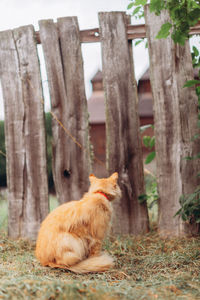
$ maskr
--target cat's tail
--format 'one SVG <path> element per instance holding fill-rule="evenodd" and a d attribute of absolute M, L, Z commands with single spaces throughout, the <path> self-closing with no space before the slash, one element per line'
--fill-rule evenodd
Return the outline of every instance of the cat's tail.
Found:
<path fill-rule="evenodd" d="M 104 272 L 105 271 L 112 267 L 114 264 L 112 257 L 105 253 L 103 253 L 98 256 L 92 256 L 80 262 L 79 263 L 69 267 L 68 270 L 72 271 L 72 272 L 81 274 L 88 273 Z"/>

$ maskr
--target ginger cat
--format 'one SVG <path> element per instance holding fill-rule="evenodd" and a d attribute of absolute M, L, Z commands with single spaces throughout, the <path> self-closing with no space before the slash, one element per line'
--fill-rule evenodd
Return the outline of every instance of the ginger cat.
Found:
<path fill-rule="evenodd" d="M 36 256 L 43 266 L 47 266 L 66 269 L 76 273 L 102 272 L 107 270 L 113 266 L 113 259 L 105 253 L 101 253 L 102 242 L 108 230 L 111 219 L 112 211 L 111 202 L 122 195 L 117 183 L 118 173 L 114 172 L 110 177 L 100 179 L 95 177 L 93 174 L 89 176 L 90 184 L 89 190 L 80 201 L 71 201 L 60 206 L 50 213 L 43 222 L 39 231 L 36 246 Z"/>

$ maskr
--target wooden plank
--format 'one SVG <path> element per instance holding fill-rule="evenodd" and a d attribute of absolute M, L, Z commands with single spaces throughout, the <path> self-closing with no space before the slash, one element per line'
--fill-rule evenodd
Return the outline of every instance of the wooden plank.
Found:
<path fill-rule="evenodd" d="M 71 174 L 67 181 L 68 189 L 68 199 L 80 199 L 83 193 L 88 190 L 89 182 L 88 177 L 91 170 L 90 155 L 89 130 L 89 125 L 86 95 L 85 94 L 84 77 L 82 56 L 78 22 L 77 17 L 69 17 L 67 18 L 61 18 L 57 20 L 57 24 L 59 33 L 62 57 L 64 78 L 67 95 L 66 112 L 65 116 L 67 120 L 67 128 L 77 141 L 81 144 L 82 148 L 78 147 L 73 140 L 68 138 L 68 145 L 66 151 L 66 155 L 67 167 Z"/>
<path fill-rule="evenodd" d="M 48 79 L 49 91 L 50 89 L 51 109 L 54 117 L 52 120 L 52 132 L 53 136 L 52 149 L 53 154 L 52 167 L 54 182 L 57 195 L 59 202 L 63 203 L 67 200 L 66 197 L 67 192 L 65 183 L 66 179 L 64 176 L 64 171 L 69 169 L 65 162 L 66 157 L 65 150 L 68 147 L 66 134 L 63 129 L 60 125 L 56 120 L 57 119 L 62 122 L 63 126 L 67 126 L 67 119 L 64 110 L 67 102 L 67 98 L 63 74 L 63 70 L 59 42 L 58 32 L 53 20 L 43 20 L 39 22 L 40 30 L 40 36 L 42 44 L 44 55 Z"/>
<path fill-rule="evenodd" d="M 90 160 L 87 104 L 85 95 L 83 70 L 78 25 L 77 18 L 64 18 L 58 19 L 57 28 L 52 20 L 40 21 L 40 32 L 42 44 L 44 52 L 51 97 L 52 112 L 56 119 L 62 123 L 63 127 L 55 120 L 53 122 L 53 172 L 57 195 L 60 203 L 66 202 L 74 199 L 78 200 L 87 189 L 89 184 L 88 179 L 90 168 Z"/>
<path fill-rule="evenodd" d="M 145 24 L 139 25 L 134 25 L 128 24 L 127 27 L 127 39 L 130 40 L 136 39 L 139 38 L 144 38 L 146 37 L 146 33 Z"/>
<path fill-rule="evenodd" d="M 34 31 L 33 26 L 19 27 L 13 31 L 5 31 L 0 33 L 0 62 L 1 78 L 5 110 L 5 124 L 6 142 L 7 164 L 8 193 L 9 203 L 9 220 L 8 226 L 9 236 L 14 238 L 23 237 L 35 239 L 41 222 L 48 213 L 48 191 L 46 165 L 46 152 L 43 105 L 41 101 L 43 96 L 42 91 L 39 64 L 37 54 L 37 48 L 34 36 Z"/>
<path fill-rule="evenodd" d="M 199 183 L 197 175 L 200 165 L 198 160 L 188 161 L 184 158 L 187 156 L 192 156 L 198 153 L 200 148 L 200 143 L 198 139 L 192 142 L 192 137 L 198 133 L 197 122 L 198 118 L 197 105 L 197 97 L 194 88 L 182 88 L 187 80 L 193 79 L 193 71 L 189 43 L 186 43 L 184 47 L 174 44 L 173 40 L 169 37 L 162 40 L 155 39 L 155 36 L 163 23 L 169 21 L 169 15 L 164 11 L 159 18 L 149 12 L 148 7 L 145 12 L 146 24 L 150 58 L 150 71 L 151 83 L 154 101 L 154 113 L 155 129 L 156 147 L 157 177 L 159 193 L 159 231 L 162 236 L 175 236 L 184 235 L 192 231 L 196 232 L 197 226 L 193 228 L 184 224 L 180 218 L 174 216 L 180 207 L 179 199 L 182 194 L 188 194 L 193 192 Z"/>
<path fill-rule="evenodd" d="M 128 24 L 126 29 L 127 31 L 127 39 L 129 40 L 133 40 L 139 38 L 145 38 L 146 36 L 146 31 L 145 24 L 135 25 Z M 92 28 L 94 29 L 90 29 L 80 30 L 80 42 L 83 43 L 91 43 L 100 42 L 99 33 L 99 28 Z M 195 25 L 195 26 L 190 28 L 190 33 L 188 34 L 193 35 L 200 34 L 200 22 Z M 41 42 L 40 36 L 40 32 L 38 31 L 37 30 L 35 34 L 37 42 L 39 45 Z"/>
<path fill-rule="evenodd" d="M 142 157 L 141 146 L 141 141 L 139 135 L 139 120 L 137 108 L 137 89 L 133 82 L 135 82 L 133 71 L 132 59 L 130 56 L 130 46 L 128 46 L 126 28 L 126 14 L 118 11 L 113 13 L 99 13 L 100 33 L 102 48 L 103 76 L 104 87 L 106 99 L 106 125 L 107 147 L 107 164 L 108 172 L 111 173 L 115 171 L 119 171 L 119 181 L 122 192 L 122 197 L 121 201 L 117 203 L 113 203 L 115 211 L 115 217 L 113 221 L 113 229 L 115 233 L 129 233 L 138 234 L 147 232 L 148 228 L 148 217 L 146 204 L 139 204 L 138 200 L 138 196 L 144 193 L 144 181 Z"/>

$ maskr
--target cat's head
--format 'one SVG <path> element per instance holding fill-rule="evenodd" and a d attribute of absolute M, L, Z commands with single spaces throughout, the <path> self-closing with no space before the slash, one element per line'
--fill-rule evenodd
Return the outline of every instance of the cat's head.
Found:
<path fill-rule="evenodd" d="M 103 193 L 107 196 L 108 200 L 112 201 L 121 197 L 121 191 L 118 184 L 117 183 L 118 177 L 118 173 L 116 172 L 109 177 L 107 178 L 98 178 L 96 177 L 92 174 L 89 176 L 90 184 L 89 192 L 94 193 L 102 192 Z"/>

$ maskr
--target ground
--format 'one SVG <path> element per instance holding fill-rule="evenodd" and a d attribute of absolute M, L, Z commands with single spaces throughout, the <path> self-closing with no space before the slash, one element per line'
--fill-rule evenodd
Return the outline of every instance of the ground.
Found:
<path fill-rule="evenodd" d="M 110 236 L 104 243 L 104 250 L 110 253 L 115 260 L 115 267 L 104 273 L 100 274 L 77 275 L 65 270 L 53 269 L 46 267 L 42 267 L 36 259 L 34 255 L 35 243 L 23 240 L 12 240 L 7 237 L 7 203 L 3 196 L 0 201 L 0 299 L 41 299 L 46 300 L 61 299 L 97 299 L 102 300 L 135 299 L 145 299 L 149 300 L 154 299 L 176 299 L 180 300 L 187 299 L 200 299 L 200 237 L 165 240 L 160 238 L 154 226 L 151 227 L 151 231 L 147 234 L 139 237 L 127 236 Z M 51 210 L 57 205 L 56 199 L 51 197 L 50 206 Z M 151 211 L 151 221 L 155 216 L 155 211 Z"/>
<path fill-rule="evenodd" d="M 115 267 L 109 271 L 102 274 L 77 275 L 67 271 L 42 267 L 36 259 L 34 255 L 35 244 L 22 240 L 14 241 L 7 238 L 5 233 L 1 231 L 0 238 L 0 299 L 109 299 L 200 299 L 200 238 L 193 238 L 168 240 L 160 239 L 156 232 L 152 232 L 142 237 L 121 236 L 108 238 L 104 244 L 104 249 L 110 253 L 115 259 Z"/>

